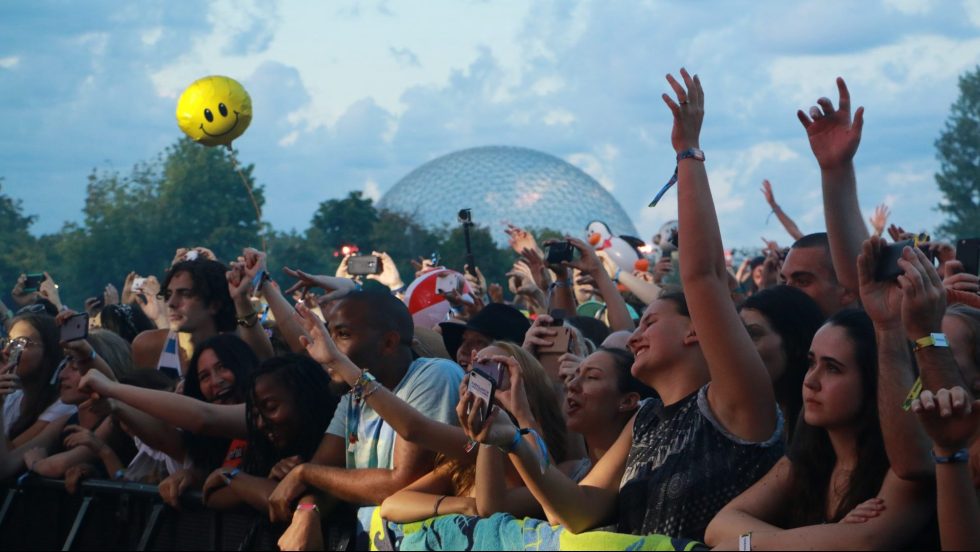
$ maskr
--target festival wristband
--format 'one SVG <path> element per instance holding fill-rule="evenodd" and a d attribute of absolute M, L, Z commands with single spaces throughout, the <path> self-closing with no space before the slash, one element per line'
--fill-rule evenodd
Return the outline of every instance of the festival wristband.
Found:
<path fill-rule="evenodd" d="M 226 485 L 230 485 L 233 480 L 240 472 L 240 468 L 235 468 L 229 471 L 222 471 L 221 474 L 224 480 Z"/>
<path fill-rule="evenodd" d="M 538 460 L 542 475 L 546 472 L 550 463 L 549 452 L 546 444 L 539 434 L 533 428 L 521 428 L 516 431 L 513 439 L 507 449 L 500 449 L 504 452 L 508 454 L 515 452 L 521 441 L 524 435 L 531 435 L 535 440 L 538 450 Z"/>
<path fill-rule="evenodd" d="M 738 549 L 740 552 L 752 550 L 752 533 L 751 531 L 744 534 L 740 535 L 739 540 L 739 544 Z"/>
<path fill-rule="evenodd" d="M 301 503 L 296 506 L 296 511 L 312 511 L 318 513 L 321 511 L 319 509 L 316 503 Z"/>
<path fill-rule="evenodd" d="M 935 454 L 935 451 L 931 451 L 936 464 L 952 464 L 969 463 L 969 450 L 964 448 L 949 456 L 939 456 Z"/>
<path fill-rule="evenodd" d="M 916 380 L 902 405 L 902 409 L 906 412 L 910 410 L 912 405 L 913 401 L 917 399 L 921 394 L 923 385 L 922 385 L 921 377 Z"/>

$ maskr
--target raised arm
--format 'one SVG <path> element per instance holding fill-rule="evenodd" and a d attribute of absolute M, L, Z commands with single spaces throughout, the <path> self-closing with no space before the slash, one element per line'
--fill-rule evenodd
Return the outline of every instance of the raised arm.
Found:
<path fill-rule="evenodd" d="M 784 212 L 779 204 L 775 200 L 771 185 L 768 179 L 763 180 L 761 190 L 768 204 L 784 228 L 794 240 L 798 240 L 805 235 L 801 232 L 796 223 Z"/>
<path fill-rule="evenodd" d="M 238 334 L 253 350 L 261 361 L 275 356 L 269 336 L 265 332 L 259 321 L 260 316 L 252 304 L 251 297 L 256 288 L 260 289 L 266 283 L 264 279 L 256 283 L 255 279 L 266 273 L 265 264 L 265 254 L 247 247 L 238 261 L 230 263 L 229 269 L 226 274 L 228 289 L 233 301 L 239 323 L 238 328 Z"/>
<path fill-rule="evenodd" d="M 798 117 L 806 130 L 812 150 L 820 166 L 825 219 L 834 268 L 840 284 L 849 291 L 856 292 L 858 288 L 858 279 L 855 261 L 861 250 L 861 244 L 870 237 L 858 203 L 857 186 L 853 159 L 858 149 L 862 132 L 864 107 L 858 107 L 852 121 L 850 95 L 844 80 L 838 76 L 839 104 L 836 111 L 830 99 L 823 97 L 816 101 L 820 107 L 812 106 L 808 117 L 802 110 L 798 111 Z"/>
<path fill-rule="evenodd" d="M 898 477 L 905 479 L 931 478 L 933 474 L 933 461 L 929 454 L 929 441 L 918 422 L 903 409 L 902 405 L 915 380 L 905 329 L 902 320 L 903 292 L 896 281 L 879 282 L 874 279 L 875 268 L 885 245 L 884 239 L 873 237 L 864 243 L 857 264 L 862 304 L 874 324 L 878 348 L 878 410 L 885 447 L 892 469 Z"/>
<path fill-rule="evenodd" d="M 933 453 L 938 457 L 949 458 L 964 452 L 971 442 L 975 442 L 980 431 L 980 401 L 974 401 L 970 393 L 961 387 L 933 391 L 925 390 L 911 406 L 933 442 Z M 936 464 L 936 476 L 940 532 L 942 550 L 979 550 L 980 544 L 980 496 L 973 484 L 969 462 L 965 458 L 958 461 Z"/>
<path fill-rule="evenodd" d="M 576 261 L 562 264 L 575 268 L 592 277 L 606 304 L 610 330 L 614 331 L 625 330 L 631 331 L 636 329 L 625 302 L 616 285 L 610 277 L 604 266 L 602 261 L 594 249 L 583 241 L 572 237 L 566 237 L 567 241 L 580 252 L 580 258 Z"/>
<path fill-rule="evenodd" d="M 617 440 L 581 483 L 574 482 L 551 462 L 542 470 L 540 453 L 528 437 L 514 440 L 518 429 L 500 407 L 493 407 L 490 417 L 485 421 L 479 419 L 483 401 L 468 392 L 460 402 L 457 411 L 464 429 L 473 439 L 485 445 L 493 446 L 508 452 L 508 456 L 534 497 L 543 508 L 549 523 L 562 525 L 574 534 L 592 529 L 610 521 L 615 516 L 617 495 L 631 445 L 633 429 L 633 419 L 628 423 Z"/>
<path fill-rule="evenodd" d="M 466 453 L 468 439 L 459 427 L 431 419 L 383 386 L 379 384 L 366 398 L 367 404 L 391 426 L 401 439 L 465 463 L 472 463 L 474 458 Z M 328 373 L 339 374 L 347 384 L 353 387 L 363 373 L 347 356 L 340 352 L 323 323 L 302 304 L 297 304 L 296 311 L 309 338 L 303 338 L 305 349 L 313 359 L 320 363 Z"/>
<path fill-rule="evenodd" d="M 760 442 L 768 440 L 776 430 L 777 410 L 771 379 L 731 299 L 720 231 L 703 160 L 686 155 L 694 150 L 700 151 L 699 138 L 704 112 L 704 97 L 700 81 L 682 68 L 683 86 L 670 75 L 666 77 L 677 96 L 678 104 L 665 93 L 663 99 L 673 114 L 672 144 L 678 155 L 679 246 L 681 262 L 681 278 L 698 341 L 706 359 L 712 383 L 707 393 L 713 413 L 729 432 L 745 440 Z"/>
<path fill-rule="evenodd" d="M 89 371 L 80 382 L 80 389 L 105 397 L 115 399 L 167 423 L 196 434 L 246 439 L 248 435 L 244 405 L 215 405 L 175 393 L 144 388 L 112 382 L 96 371 Z"/>

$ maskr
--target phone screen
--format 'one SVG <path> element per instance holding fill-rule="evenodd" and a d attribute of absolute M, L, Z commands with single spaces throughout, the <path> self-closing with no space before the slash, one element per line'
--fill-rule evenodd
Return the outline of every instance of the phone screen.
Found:
<path fill-rule="evenodd" d="M 141 291 L 145 283 L 146 279 L 145 277 L 137 277 L 136 279 L 135 277 L 131 286 L 131 292 L 137 293 Z"/>
<path fill-rule="evenodd" d="M 457 279 L 455 274 L 449 273 L 437 276 L 436 287 L 436 294 L 444 294 L 449 292 L 453 292 L 457 290 Z"/>
<path fill-rule="evenodd" d="M 489 415 L 490 409 L 492 405 L 496 384 L 490 375 L 486 374 L 481 371 L 474 368 L 470 374 L 468 386 L 468 390 L 476 396 L 482 399 L 484 403 L 482 414 L 482 419 L 485 420 Z"/>
<path fill-rule="evenodd" d="M 85 312 L 71 317 L 65 321 L 61 327 L 60 342 L 68 342 L 86 338 L 88 334 L 89 320 L 89 315 Z"/>

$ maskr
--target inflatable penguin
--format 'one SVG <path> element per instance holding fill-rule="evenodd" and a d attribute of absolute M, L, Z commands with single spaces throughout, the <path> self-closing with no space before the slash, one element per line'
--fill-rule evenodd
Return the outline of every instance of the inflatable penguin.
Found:
<path fill-rule="evenodd" d="M 597 250 L 604 251 L 615 263 L 621 269 L 628 272 L 632 272 L 638 269 L 637 262 L 644 258 L 638 249 L 644 245 L 644 241 L 632 236 L 614 236 L 607 224 L 601 221 L 591 221 L 587 227 L 587 240 Z"/>

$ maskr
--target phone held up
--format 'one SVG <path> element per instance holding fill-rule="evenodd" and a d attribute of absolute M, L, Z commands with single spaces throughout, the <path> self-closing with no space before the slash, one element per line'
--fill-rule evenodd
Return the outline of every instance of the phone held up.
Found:
<path fill-rule="evenodd" d="M 571 330 L 564 326 L 564 320 L 566 316 L 566 312 L 561 309 L 555 309 L 550 312 L 550 316 L 554 321 L 548 326 L 557 329 L 557 333 L 551 346 L 538 346 L 536 351 L 540 354 L 563 354 L 569 352 L 571 341 Z"/>
<path fill-rule="evenodd" d="M 375 275 L 380 273 L 382 268 L 380 260 L 378 256 L 370 255 L 361 255 L 359 256 L 353 256 L 348 259 L 348 266 L 347 270 L 350 275 L 354 276 Z"/>
<path fill-rule="evenodd" d="M 574 249 L 570 242 L 566 241 L 560 241 L 558 242 L 554 242 L 547 246 L 548 250 L 546 263 L 550 265 L 558 265 L 563 262 L 571 262 L 573 258 Z"/>
<path fill-rule="evenodd" d="M 498 389 L 503 370 L 501 364 L 497 362 L 478 362 L 473 365 L 469 376 L 468 391 L 483 401 L 482 420 L 486 420 L 490 413 L 492 406 L 495 392 Z"/>
<path fill-rule="evenodd" d="M 39 291 L 40 285 L 46 278 L 45 273 L 32 273 L 30 274 L 26 274 L 26 278 L 23 287 L 23 292 L 28 293 Z"/>
<path fill-rule="evenodd" d="M 956 259 L 961 262 L 966 273 L 980 276 L 980 238 L 966 238 L 957 241 L 956 254 Z"/>
<path fill-rule="evenodd" d="M 88 336 L 89 322 L 89 315 L 86 313 L 79 313 L 65 320 L 61 327 L 60 334 L 60 340 L 62 343 L 74 341 L 86 338 Z"/>

